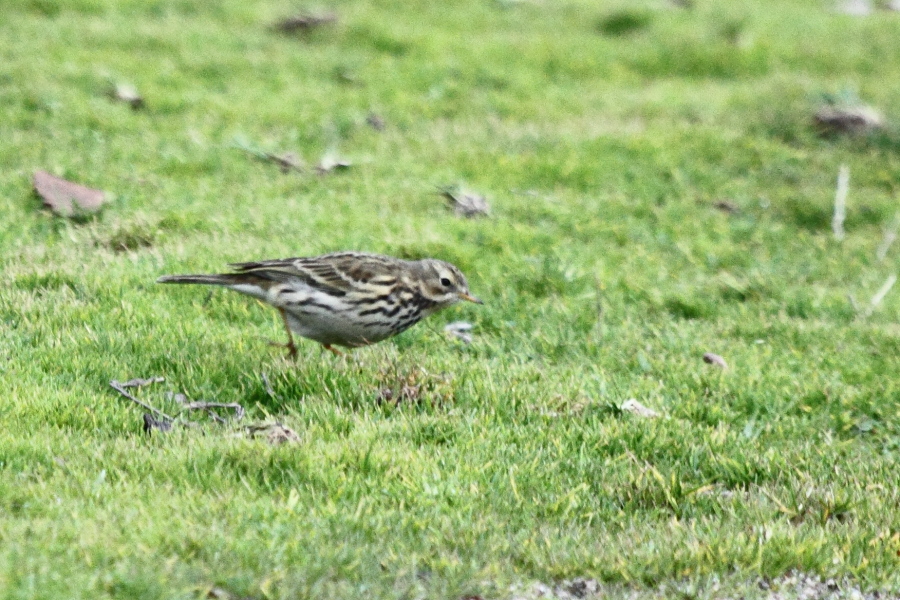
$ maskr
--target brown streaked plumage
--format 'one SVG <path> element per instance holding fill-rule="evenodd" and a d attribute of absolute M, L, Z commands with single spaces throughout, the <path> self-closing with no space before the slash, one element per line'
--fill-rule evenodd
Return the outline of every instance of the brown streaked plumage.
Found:
<path fill-rule="evenodd" d="M 317 341 L 330 351 L 340 354 L 333 346 L 359 347 L 380 341 L 402 332 L 422 319 L 461 300 L 482 303 L 469 290 L 465 276 L 452 264 L 435 259 L 411 261 L 380 255 L 356 252 L 339 252 L 315 257 L 282 259 L 231 264 L 236 272 L 227 274 L 166 276 L 158 278 L 157 283 L 190 283 L 222 286 L 260 299 L 279 310 L 287 331 L 289 356 L 294 357 L 297 352 L 292 333 Z"/>

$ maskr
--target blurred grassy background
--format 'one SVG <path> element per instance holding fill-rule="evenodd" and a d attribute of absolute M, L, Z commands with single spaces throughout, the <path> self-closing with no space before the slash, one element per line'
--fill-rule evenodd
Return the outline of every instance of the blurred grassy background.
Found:
<path fill-rule="evenodd" d="M 0 278 L 0 386 L 0 591 L 7 598 L 203 598 L 211 586 L 256 598 L 507 597 L 510 583 L 584 576 L 645 589 L 687 581 L 709 595 L 711 577 L 749 594 L 756 579 L 796 569 L 822 576 L 851 577 L 865 588 L 898 591 L 899 293 L 895 289 L 867 316 L 868 300 L 897 269 L 898 247 L 879 262 L 875 252 L 899 210 L 900 136 L 894 123 L 900 92 L 899 13 L 843 16 L 822 1 L 697 2 L 688 10 L 661 2 L 335 2 L 311 12 L 335 11 L 339 21 L 295 38 L 269 27 L 299 7 L 284 1 L 4 0 L 0 25 Z M 282 335 L 277 315 L 236 294 L 156 287 L 160 274 L 222 270 L 226 262 L 322 253 L 340 248 L 441 258 L 458 264 L 487 305 L 455 308 L 383 344 L 338 359 L 305 342 L 296 365 L 265 343 Z M 110 391 L 109 380 L 165 375 L 167 381 L 139 395 L 169 412 L 178 408 L 165 391 L 244 405 L 250 421 L 279 420 L 300 433 L 302 443 L 274 447 L 213 425 L 148 437 L 140 433 L 140 412 Z M 75 223 L 43 213 L 30 185 L 37 168 L 110 192 L 113 201 L 100 215 Z M 811 121 L 826 94 L 857 96 L 886 113 L 888 127 L 864 136 L 820 137 Z M 351 169 L 327 175 L 285 173 L 240 148 L 299 153 L 311 165 L 332 151 L 353 161 Z M 453 216 L 436 190 L 457 183 L 488 196 L 493 216 L 469 221 Z M 836 176 L 842 163 L 852 172 L 845 240 L 836 242 L 830 228 Z M 108 89 L 122 82 L 134 84 L 147 101 L 143 111 L 109 100 Z M 459 318 L 473 322 L 475 341 L 467 346 L 445 337 L 441 326 Z M 631 397 L 665 415 L 643 420 L 618 408 Z M 418 391 L 396 407 L 377 398 L 406 384 Z M 700 361 L 707 350 L 722 354 L 732 367 L 725 373 Z M 366 124 L 372 114 L 385 121 L 383 131 Z"/>

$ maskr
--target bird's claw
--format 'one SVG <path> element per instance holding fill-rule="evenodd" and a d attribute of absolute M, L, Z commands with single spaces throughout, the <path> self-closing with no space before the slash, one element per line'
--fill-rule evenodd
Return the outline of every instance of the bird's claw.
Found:
<path fill-rule="evenodd" d="M 292 359 L 296 359 L 298 355 L 298 351 L 296 346 L 293 341 L 286 343 L 276 342 L 271 340 L 267 342 L 271 346 L 273 346 L 287 349 L 288 353 L 288 358 Z"/>

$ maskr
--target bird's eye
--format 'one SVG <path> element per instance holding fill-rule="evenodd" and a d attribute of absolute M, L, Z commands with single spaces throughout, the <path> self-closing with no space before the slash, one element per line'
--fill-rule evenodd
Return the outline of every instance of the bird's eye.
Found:
<path fill-rule="evenodd" d="M 440 281 L 441 285 L 445 287 L 449 287 L 453 284 L 452 283 L 450 279 L 445 277 L 442 277 Z"/>

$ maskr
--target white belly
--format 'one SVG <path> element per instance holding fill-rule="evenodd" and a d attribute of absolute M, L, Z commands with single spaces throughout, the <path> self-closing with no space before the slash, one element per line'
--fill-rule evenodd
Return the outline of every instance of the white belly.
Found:
<path fill-rule="evenodd" d="M 292 287 L 290 291 L 280 290 L 276 288 L 270 289 L 269 302 L 275 306 L 285 310 L 289 327 L 292 331 L 301 336 L 328 345 L 339 345 L 351 347 L 363 346 L 383 340 L 399 332 L 398 323 L 402 322 L 408 327 L 419 320 L 419 314 L 414 305 L 400 309 L 394 314 L 389 316 L 379 312 L 372 314 L 360 315 L 366 308 L 346 302 L 344 298 L 329 295 L 319 290 L 308 288 L 302 291 Z"/>

